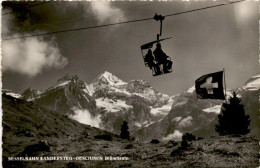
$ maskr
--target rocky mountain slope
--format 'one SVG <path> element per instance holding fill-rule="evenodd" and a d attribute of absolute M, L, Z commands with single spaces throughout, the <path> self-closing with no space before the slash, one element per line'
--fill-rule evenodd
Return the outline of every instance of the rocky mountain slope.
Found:
<path fill-rule="evenodd" d="M 59 168 L 108 167 L 203 167 L 255 167 L 259 166 L 258 158 L 259 144 L 259 140 L 251 136 L 230 136 L 214 137 L 192 141 L 188 147 L 177 154 L 175 154 L 181 144 L 175 141 L 150 143 L 141 143 L 136 141 L 120 140 L 118 136 L 102 130 L 82 124 L 63 115 L 57 112 L 48 110 L 37 105 L 33 102 L 29 102 L 22 99 L 15 98 L 4 93 L 2 98 L 3 104 L 3 165 L 4 168 L 20 167 L 33 168 L 40 167 L 47 168 L 51 167 L 55 168 Z M 8 160 L 8 157 L 18 158 L 33 157 L 43 157 L 47 159 L 42 161 L 37 160 L 25 161 L 14 161 Z M 67 157 L 73 159 L 52 160 L 56 157 Z M 105 160 L 105 156 L 111 159 L 116 159 L 120 158 L 125 160 Z"/>
<path fill-rule="evenodd" d="M 193 87 L 186 92 L 176 96 L 173 100 L 177 100 L 177 104 L 173 104 L 171 109 L 169 113 L 159 121 L 152 124 L 148 127 L 144 127 L 136 131 L 135 134 L 140 138 L 144 140 L 150 140 L 151 138 L 164 139 L 179 139 L 182 135 L 182 133 L 189 132 L 202 137 L 208 137 L 217 135 L 215 130 L 215 126 L 218 121 L 217 116 L 220 112 L 223 101 L 221 100 L 197 99 Z M 259 110 L 260 106 L 259 101 L 259 82 L 260 76 L 254 76 L 246 82 L 242 88 L 227 90 L 227 97 L 229 97 L 234 91 L 240 95 L 242 101 L 241 102 L 245 108 L 245 112 L 250 115 L 251 122 L 249 127 L 251 130 L 250 134 L 258 136 L 260 135 L 260 115 Z"/>
<path fill-rule="evenodd" d="M 75 76 L 66 76 L 58 81 L 56 85 L 39 94 L 30 93 L 40 93 L 30 88 L 23 95 L 16 94 L 9 90 L 3 90 L 2 100 L 3 118 L 3 168 L 18 167 L 26 167 L 30 168 L 39 167 L 141 167 L 253 167 L 259 166 L 258 158 L 259 146 L 259 140 L 252 135 L 259 135 L 260 122 L 259 109 L 259 96 L 257 82 L 259 78 L 255 77 L 247 81 L 244 87 L 228 91 L 228 95 L 234 91 L 238 92 L 245 107 L 246 113 L 250 115 L 251 121 L 250 127 L 251 134 L 244 136 L 211 136 L 215 134 L 216 115 L 220 112 L 222 100 L 198 100 L 194 93 L 194 88 L 191 88 L 186 92 L 173 96 L 162 94 L 153 89 L 148 83 L 142 80 L 134 80 L 126 83 L 106 72 L 88 85 L 80 80 Z M 125 118 L 129 122 L 130 134 L 136 137 L 135 141 L 122 140 L 115 134 L 96 128 L 98 126 L 116 133 Z M 51 160 L 47 161 L 10 161 L 7 157 L 29 157 L 27 156 L 44 157 L 68 156 L 75 159 L 58 161 Z M 180 140 L 183 132 L 191 132 L 197 136 L 205 137 L 198 140 L 190 142 L 190 146 L 184 150 L 179 151 L 181 144 Z M 128 158 L 128 160 L 104 161 L 105 156 L 115 158 Z M 158 139 L 161 141 L 153 140 L 157 143 L 150 143 L 151 139 Z M 80 156 L 86 157 L 81 160 L 75 160 Z M 99 160 L 91 160 L 92 157 L 102 158 Z M 29 95 L 26 102 L 25 95 Z M 85 124 L 92 124 L 94 128 Z"/>
<path fill-rule="evenodd" d="M 72 76 L 67 75 L 62 78 L 58 80 L 56 85 L 47 89 L 46 91 L 36 97 L 32 98 L 34 99 L 29 99 L 29 101 L 33 101 L 37 104 L 48 109 L 57 111 L 58 112 L 62 114 L 71 115 L 75 113 L 75 110 L 80 109 L 85 109 L 89 111 L 94 117 L 96 112 L 97 111 L 95 101 L 91 96 L 84 91 L 85 85 L 84 81 L 79 80 L 77 76 L 76 75 Z"/>
<path fill-rule="evenodd" d="M 2 138 L 3 142 L 2 149 L 3 147 L 3 163 L 4 167 L 26 167 L 24 162 L 9 162 L 7 157 L 32 156 L 42 156 L 46 155 L 51 156 L 51 155 L 64 156 L 68 154 L 70 150 L 74 149 L 69 147 L 72 142 L 93 139 L 101 135 L 106 135 L 112 138 L 117 139 L 118 136 L 103 130 L 83 124 L 69 118 L 65 115 L 60 114 L 55 111 L 48 110 L 35 104 L 34 102 L 29 102 L 22 99 L 15 98 L 3 92 L 2 99 L 3 121 L 3 134 Z M 43 142 L 47 142 L 43 145 L 41 143 Z M 74 145 L 78 145 L 75 142 Z"/>
<path fill-rule="evenodd" d="M 89 84 L 87 84 L 78 78 L 76 75 L 72 76 L 67 75 L 58 80 L 56 84 L 45 91 L 41 93 L 35 91 L 31 88 L 27 89 L 22 95 L 23 98 L 33 102 L 42 107 L 67 115 L 71 118 L 85 124 L 91 125 L 114 133 L 119 134 L 121 125 L 124 120 L 128 122 L 131 134 L 139 141 L 149 141 L 154 138 L 162 140 L 173 139 L 179 139 L 184 132 L 189 132 L 202 137 L 208 137 L 216 135 L 215 128 L 217 121 L 216 117 L 220 112 L 222 100 L 208 100 L 197 99 L 195 92 L 195 87 L 192 87 L 185 92 L 180 94 L 171 96 L 160 93 L 153 88 L 148 83 L 143 80 L 134 80 L 127 82 L 123 81 L 109 72 L 105 72 L 101 74 Z M 250 115 L 251 119 L 251 133 L 255 135 L 260 135 L 259 116 L 258 110 L 259 108 L 259 76 L 254 76 L 246 82 L 243 87 L 226 91 L 228 96 L 234 91 L 238 92 L 241 97 L 242 102 L 245 106 L 246 113 Z"/>
<path fill-rule="evenodd" d="M 83 123 L 92 125 L 118 134 L 123 120 L 127 120 L 131 129 L 137 129 L 142 126 L 151 124 L 164 116 L 170 111 L 173 101 L 171 97 L 165 94 L 160 93 L 154 89 L 146 82 L 142 80 L 133 80 L 127 83 L 112 74 L 108 72 L 104 72 L 97 77 L 92 83 L 87 84 L 82 81 L 76 76 L 69 76 L 67 75 L 57 81 L 57 84 L 49 88 L 44 92 L 34 97 L 30 96 L 30 98 L 23 96 L 27 101 L 32 101 L 39 105 L 48 109 L 56 111 L 62 114 L 65 114 Z M 28 93 L 30 91 L 25 91 L 28 95 L 33 95 Z"/>
<path fill-rule="evenodd" d="M 30 87 L 24 91 L 21 95 L 21 99 L 22 98 L 26 100 L 30 100 L 34 98 L 39 96 L 42 92 L 41 91 L 32 89 L 32 87 Z"/>

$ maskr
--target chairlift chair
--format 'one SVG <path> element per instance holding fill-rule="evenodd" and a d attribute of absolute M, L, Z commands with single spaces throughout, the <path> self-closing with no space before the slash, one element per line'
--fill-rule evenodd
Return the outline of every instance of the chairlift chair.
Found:
<path fill-rule="evenodd" d="M 143 57 L 144 63 L 145 66 L 148 67 L 148 62 L 146 62 L 145 58 L 145 54 L 146 54 L 148 50 L 153 48 L 153 44 L 158 43 L 161 41 L 163 41 L 171 38 L 173 37 L 168 37 L 170 38 L 166 38 L 150 42 L 145 44 L 141 46 L 141 52 Z M 158 76 L 158 74 L 156 72 L 155 67 L 152 67 L 152 75 L 154 76 Z M 170 67 L 169 72 L 172 72 L 172 68 L 171 69 Z M 162 69 L 162 68 L 160 64 L 160 69 Z M 170 56 L 169 59 L 171 59 Z M 160 71 L 163 72 L 162 70 Z M 165 73 L 161 73 L 163 74 Z"/>
<path fill-rule="evenodd" d="M 157 12 L 154 17 L 155 20 L 158 21 L 160 20 L 160 34 L 157 34 L 157 40 L 147 43 L 141 46 L 141 50 L 145 66 L 148 67 L 148 62 L 145 61 L 145 56 L 144 52 L 146 49 L 146 51 L 152 48 L 153 48 L 153 44 L 158 43 L 161 41 L 168 40 L 166 39 L 171 39 L 172 37 L 165 38 L 163 39 L 159 39 L 159 38 L 162 34 L 162 21 L 163 21 L 165 17 L 160 15 L 157 15 Z M 156 73 L 156 71 L 155 67 L 150 68 L 152 69 L 152 75 L 154 76 L 158 76 L 159 74 Z M 168 70 L 167 74 L 168 73 L 172 72 L 172 67 Z M 160 69 L 162 69 L 162 65 L 158 65 L 160 66 Z M 159 75 L 164 74 L 166 73 L 163 73 L 163 71 L 161 71 L 162 73 Z M 170 56 L 169 59 L 171 60 Z"/>

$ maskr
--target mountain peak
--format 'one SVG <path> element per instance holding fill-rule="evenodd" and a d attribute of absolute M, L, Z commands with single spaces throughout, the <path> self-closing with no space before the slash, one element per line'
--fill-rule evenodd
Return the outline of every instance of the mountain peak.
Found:
<path fill-rule="evenodd" d="M 21 96 L 26 100 L 34 98 L 40 95 L 42 92 L 38 90 L 33 89 L 31 85 L 30 87 L 23 91 L 22 95 Z"/>
<path fill-rule="evenodd" d="M 118 78 L 111 73 L 107 71 L 105 71 L 99 75 L 98 78 L 101 79 L 99 78 L 104 78 L 109 79 L 114 77 Z"/>
<path fill-rule="evenodd" d="M 80 88 L 84 88 L 85 87 L 85 83 L 81 80 L 79 78 L 77 75 L 72 75 L 66 74 L 66 75 L 59 79 L 57 81 L 56 85 L 48 89 L 47 90 L 59 87 L 63 87 L 71 85 L 76 85 L 80 87 Z"/>
<path fill-rule="evenodd" d="M 104 76 L 109 76 L 113 75 L 113 74 L 107 71 L 103 71 L 105 72 L 101 74 Z"/>
<path fill-rule="evenodd" d="M 22 94 L 25 92 L 32 91 L 33 89 L 31 85 L 29 88 L 28 86 L 27 90 L 26 88 Z"/>
<path fill-rule="evenodd" d="M 111 73 L 107 71 L 105 71 L 105 72 L 101 74 L 95 79 L 93 83 L 99 82 L 100 83 L 111 85 L 121 85 L 126 84 L 126 83 Z"/>
<path fill-rule="evenodd" d="M 79 79 L 77 75 L 72 75 L 66 74 L 66 75 L 59 79 L 58 79 L 57 83 L 61 83 L 62 82 L 75 80 L 76 81 Z"/>

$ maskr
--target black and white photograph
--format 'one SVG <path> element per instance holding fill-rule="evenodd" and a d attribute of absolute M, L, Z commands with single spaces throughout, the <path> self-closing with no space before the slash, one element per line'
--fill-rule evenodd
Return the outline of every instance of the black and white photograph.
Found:
<path fill-rule="evenodd" d="M 200 167 L 260 167 L 260 99 L 259 90 L 260 86 L 259 55 L 259 2 L 243 0 L 207 0 L 203 1 L 189 0 L 182 1 L 178 0 L 110 1 L 106 0 L 78 1 L 1 1 L 1 60 L 2 94 L 1 98 L 2 112 L 2 168 L 126 168 L 130 167 L 137 168 L 153 167 L 157 168 Z"/>

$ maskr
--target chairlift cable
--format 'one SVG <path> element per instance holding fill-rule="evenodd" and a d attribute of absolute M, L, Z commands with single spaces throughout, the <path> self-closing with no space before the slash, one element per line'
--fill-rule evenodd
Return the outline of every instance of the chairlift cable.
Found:
<path fill-rule="evenodd" d="M 227 4 L 226 3 L 212 6 L 201 8 L 196 9 L 182 12 L 175 13 L 166 15 L 164 15 L 164 17 L 175 16 L 176 15 L 188 13 L 197 11 L 202 10 L 208 9 L 216 7 L 218 7 L 222 6 L 236 3 L 241 2 L 246 0 L 239 0 L 241 1 L 237 1 L 231 2 Z"/>
<path fill-rule="evenodd" d="M 2 39 L 2 41 L 7 40 L 17 39 L 22 38 L 33 37 L 46 35 L 59 33 L 70 32 L 79 30 L 88 29 L 98 28 L 103 27 L 116 25 L 128 23 L 137 22 L 148 20 L 154 19 L 152 18 L 147 18 L 145 19 L 133 20 L 129 21 L 114 23 L 102 25 L 96 26 L 85 27 L 73 29 L 71 29 L 59 31 L 50 32 L 38 34 L 25 36 L 15 37 L 6 39 Z"/>
<path fill-rule="evenodd" d="M 149 18 L 139 19 L 133 20 L 120 22 L 107 24 L 95 26 L 81 27 L 82 28 L 70 29 L 65 30 L 50 32 L 37 34 L 24 36 L 8 38 L 6 39 L 2 39 L 3 41 L 8 40 L 24 38 L 40 36 L 53 34 L 60 33 L 76 31 L 80 30 L 91 29 L 104 27 L 118 25 L 122 24 L 138 22 L 150 20 L 152 20 L 155 18 L 151 17 L 153 18 Z M 166 15 L 164 16 L 167 17 L 174 16 L 182 14 L 189 13 L 201 10 L 203 10 L 211 8 L 218 7 L 222 6 L 236 3 L 245 1 L 246 0 L 243 0 L 239 1 L 231 2 L 227 4 L 223 4 L 217 5 L 201 8 L 190 10 L 182 12 L 175 13 Z"/>
<path fill-rule="evenodd" d="M 55 27 L 57 26 L 64 25 L 70 23 L 78 22 L 84 20 L 85 20 L 85 19 L 81 17 L 82 18 L 75 19 L 67 22 L 63 22 L 57 23 L 53 25 L 50 25 Z M 123 11 L 127 11 L 141 7 L 145 6 L 152 5 L 157 2 L 151 2 L 153 3 L 139 5 L 123 9 L 120 10 Z M 34 30 L 39 27 L 44 25 L 48 25 L 46 24 L 37 24 L 39 25 L 34 25 L 38 27 L 36 27 L 32 29 L 29 30 Z M 108 13 L 114 13 L 112 12 L 114 11 L 110 12 Z"/>

